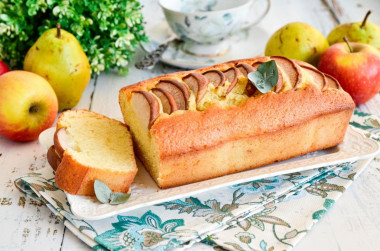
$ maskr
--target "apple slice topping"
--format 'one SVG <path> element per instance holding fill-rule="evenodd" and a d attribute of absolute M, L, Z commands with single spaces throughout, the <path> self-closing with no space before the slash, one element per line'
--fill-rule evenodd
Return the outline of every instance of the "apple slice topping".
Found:
<path fill-rule="evenodd" d="M 327 80 L 326 79 L 325 75 L 321 72 L 313 67 L 305 66 L 301 66 L 304 71 L 305 71 L 312 76 L 313 79 L 315 84 L 319 87 L 320 90 L 322 90 L 325 88 Z"/>
<path fill-rule="evenodd" d="M 326 84 L 325 89 L 328 88 L 332 88 L 339 89 L 340 91 L 341 87 L 339 83 L 335 78 L 328 74 L 324 73 L 323 73 L 325 76 L 326 80 Z"/>
<path fill-rule="evenodd" d="M 169 114 L 170 114 L 178 110 L 177 104 L 173 96 L 167 91 L 161 88 L 154 88 L 151 90 L 161 101 L 161 103 L 163 108 L 163 112 Z"/>
<path fill-rule="evenodd" d="M 254 68 L 250 65 L 246 63 L 241 63 L 237 65 L 236 64 L 236 68 L 238 68 L 241 74 L 243 74 L 244 77 L 247 77 L 248 73 L 249 73 L 255 70 L 255 68 Z"/>
<path fill-rule="evenodd" d="M 285 57 L 279 56 L 271 56 L 270 58 L 276 61 L 276 64 L 281 67 L 282 70 L 287 73 L 291 85 L 294 90 L 300 82 L 301 84 L 302 78 L 302 76 L 300 67 L 292 60 Z"/>
<path fill-rule="evenodd" d="M 131 101 L 131 105 L 132 105 L 135 112 L 135 113 L 144 126 L 148 127 L 146 128 L 151 128 L 152 125 L 159 115 L 160 111 L 159 108 L 159 104 L 158 100 L 154 97 L 154 95 L 146 91 L 134 91 L 132 94 Z"/>
<path fill-rule="evenodd" d="M 196 96 L 196 104 L 198 104 L 202 99 L 206 93 L 207 91 L 207 87 L 209 82 L 207 78 L 203 75 L 198 73 L 191 73 L 184 77 L 183 76 L 183 80 L 187 85 L 194 93 Z"/>
<path fill-rule="evenodd" d="M 47 154 L 47 158 L 48 162 L 54 171 L 55 170 L 56 170 L 59 165 L 61 161 L 61 159 L 55 149 L 54 145 L 52 145 L 48 150 Z"/>
<path fill-rule="evenodd" d="M 225 95 L 226 95 L 236 86 L 238 82 L 238 78 L 239 72 L 238 68 L 234 67 L 231 67 L 223 72 L 226 78 L 230 83 L 230 85 L 227 89 Z"/>
<path fill-rule="evenodd" d="M 59 157 L 62 158 L 65 150 L 69 148 L 76 150 L 79 150 L 77 145 L 72 136 L 67 132 L 66 128 L 60 128 L 55 132 L 54 137 L 54 143 L 55 149 Z"/>
<path fill-rule="evenodd" d="M 187 110 L 188 108 L 188 100 L 190 96 L 189 91 L 186 85 L 176 80 L 170 79 L 163 79 L 165 80 L 160 80 L 156 87 L 163 89 L 169 92 L 173 97 L 177 104 L 178 109 L 183 110 Z"/>
<path fill-rule="evenodd" d="M 316 67 L 306 62 L 294 59 L 292 60 L 300 66 L 303 67 L 307 67 L 317 69 Z"/>
<path fill-rule="evenodd" d="M 216 87 L 223 85 L 226 80 L 226 77 L 221 71 L 217 70 L 210 70 L 203 73 L 203 75 L 208 79 L 209 83 L 213 84 Z"/>
<path fill-rule="evenodd" d="M 253 66 L 254 70 L 257 70 L 258 66 L 266 62 L 262 61 L 255 61 L 252 65 L 252 68 Z"/>

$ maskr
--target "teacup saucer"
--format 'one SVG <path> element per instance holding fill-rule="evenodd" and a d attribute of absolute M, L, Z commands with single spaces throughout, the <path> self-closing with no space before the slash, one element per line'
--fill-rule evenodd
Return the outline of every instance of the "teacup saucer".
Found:
<path fill-rule="evenodd" d="M 230 47 L 226 53 L 222 55 L 213 57 L 206 57 L 198 56 L 186 53 L 182 48 L 184 42 L 176 40 L 170 42 L 168 47 L 161 57 L 161 61 L 167 64 L 181 68 L 192 69 L 206 67 L 232 60 L 247 58 L 256 56 L 262 52 L 266 42 L 269 38 L 269 34 L 259 27 L 257 26 L 253 26 L 237 33 L 230 37 L 227 41 Z M 166 22 L 163 22 L 148 29 L 147 33 L 151 41 L 147 43 L 142 44 L 143 49 L 148 53 L 156 49 L 161 44 L 175 38 Z"/>

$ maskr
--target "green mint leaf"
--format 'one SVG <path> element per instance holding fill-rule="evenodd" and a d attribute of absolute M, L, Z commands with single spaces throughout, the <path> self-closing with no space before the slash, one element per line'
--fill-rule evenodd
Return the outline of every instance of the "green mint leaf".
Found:
<path fill-rule="evenodd" d="M 259 66 L 256 71 L 251 72 L 248 74 L 248 78 L 260 92 L 264 94 L 269 92 L 277 83 L 278 81 L 278 72 L 276 63 L 273 59 L 269 61 L 264 63 Z"/>
<path fill-rule="evenodd" d="M 102 181 L 96 180 L 95 179 L 94 186 L 95 194 L 97 198 L 100 202 L 105 204 L 108 203 L 109 203 L 111 196 L 112 192 L 110 188 L 104 183 Z"/>
<path fill-rule="evenodd" d="M 110 204 L 112 205 L 116 205 L 124 203 L 129 199 L 131 194 L 129 193 L 124 193 L 114 192 L 116 193 L 112 193 L 110 199 Z"/>

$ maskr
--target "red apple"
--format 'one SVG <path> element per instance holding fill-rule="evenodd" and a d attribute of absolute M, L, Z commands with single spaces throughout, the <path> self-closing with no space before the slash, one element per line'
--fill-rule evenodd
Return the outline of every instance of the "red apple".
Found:
<path fill-rule="evenodd" d="M 56 95 L 50 84 L 42 77 L 33 73 L 25 71 L 10 71 L 0 76 L 0 134 L 9 139 L 19 141 L 28 141 L 36 139 L 42 131 L 50 127 L 54 123 L 58 110 L 58 103 Z"/>
<path fill-rule="evenodd" d="M 1 75 L 9 71 L 9 69 L 7 65 L 2 61 L 0 59 L 0 75 Z"/>
<path fill-rule="evenodd" d="M 322 55 L 319 60 L 318 69 L 332 76 L 338 80 L 342 88 L 351 95 L 356 105 L 363 104 L 369 100 L 380 91 L 380 52 L 374 47 L 366 44 L 356 43 L 338 43 L 333 45 L 326 51 Z"/>

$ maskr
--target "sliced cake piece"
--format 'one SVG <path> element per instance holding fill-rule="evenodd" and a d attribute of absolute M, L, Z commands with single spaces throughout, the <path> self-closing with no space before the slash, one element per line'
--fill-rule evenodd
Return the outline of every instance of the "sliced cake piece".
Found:
<path fill-rule="evenodd" d="M 207 78 L 201 74 L 197 73 L 190 73 L 182 79 L 194 93 L 196 96 L 196 104 L 198 104 L 202 99 L 206 93 L 207 91 L 207 87 L 209 82 Z"/>
<path fill-rule="evenodd" d="M 129 191 L 132 182 L 137 172 L 137 168 L 133 150 L 132 139 L 127 126 L 118 121 L 90 111 L 84 110 L 71 110 L 63 113 L 58 117 L 56 136 L 56 140 L 55 148 L 63 148 L 63 156 L 56 170 L 55 181 L 58 187 L 71 194 L 84 195 L 94 195 L 94 181 L 99 180 L 105 183 L 114 192 L 120 192 L 125 193 Z"/>
<path fill-rule="evenodd" d="M 221 71 L 217 70 L 210 70 L 203 73 L 203 75 L 208 79 L 209 83 L 213 84 L 216 87 L 223 85 L 226 80 L 226 76 Z"/>
<path fill-rule="evenodd" d="M 160 100 L 163 108 L 163 112 L 169 114 L 170 114 L 178 110 L 177 104 L 173 96 L 167 91 L 161 88 L 154 88 L 150 91 L 152 91 L 152 93 L 156 95 Z"/>
<path fill-rule="evenodd" d="M 56 170 L 59 165 L 61 161 L 61 157 L 58 154 L 53 144 L 48 150 L 47 154 L 47 158 L 48 162 L 54 171 L 55 170 Z"/>
<path fill-rule="evenodd" d="M 190 94 L 188 88 L 185 84 L 173 79 L 161 79 L 157 85 L 156 83 L 156 88 L 160 88 L 165 90 L 169 92 L 173 97 L 177 104 L 178 109 L 181 110 L 187 110 L 188 108 L 188 100 L 190 96 Z"/>

